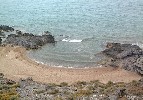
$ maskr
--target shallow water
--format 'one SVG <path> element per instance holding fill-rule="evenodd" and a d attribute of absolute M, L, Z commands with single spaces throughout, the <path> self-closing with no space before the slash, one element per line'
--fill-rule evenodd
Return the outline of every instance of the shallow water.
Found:
<path fill-rule="evenodd" d="M 35 34 L 42 34 L 43 31 L 50 31 L 55 37 L 58 42 L 55 45 L 51 44 L 45 45 L 43 48 L 36 51 L 31 51 L 29 54 L 30 57 L 35 59 L 35 60 L 43 62 L 50 65 L 61 66 L 75 66 L 73 67 L 95 66 L 95 62 L 99 61 L 102 57 L 100 55 L 96 55 L 105 48 L 106 42 L 116 42 L 137 44 L 143 47 L 143 0 L 0 0 L 0 24 L 8 25 L 12 26 L 16 29 L 19 29 L 25 32 L 31 32 Z"/>

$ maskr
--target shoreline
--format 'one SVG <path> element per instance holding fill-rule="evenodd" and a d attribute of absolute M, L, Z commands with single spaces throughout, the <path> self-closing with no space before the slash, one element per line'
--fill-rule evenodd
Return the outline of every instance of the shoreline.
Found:
<path fill-rule="evenodd" d="M 64 82 L 71 84 L 78 81 L 87 81 L 98 80 L 103 83 L 107 83 L 108 81 L 117 82 L 123 82 L 127 83 L 132 81 L 133 80 L 138 80 L 142 78 L 141 76 L 134 72 L 127 71 L 123 69 L 119 68 L 115 69 L 116 68 L 106 67 L 87 68 L 68 68 L 54 67 L 50 67 L 47 65 L 40 64 L 34 61 L 28 57 L 26 55 L 26 49 L 22 47 L 14 46 L 15 47 L 7 46 L 5 47 L 0 47 L 0 64 L 1 64 L 0 68 L 0 72 L 5 74 L 4 75 L 8 78 L 17 81 L 21 78 L 25 78 L 32 77 L 35 81 L 43 83 L 56 83 L 58 84 Z"/>
<path fill-rule="evenodd" d="M 37 60 L 33 58 L 31 58 L 27 56 L 27 58 L 33 62 L 34 62 L 38 64 L 39 64 L 50 67 L 55 68 L 60 68 L 73 69 L 83 69 L 96 68 L 100 68 L 104 66 L 99 64 L 97 65 L 99 66 L 95 66 L 81 67 L 70 67 L 72 66 L 68 67 L 63 66 L 49 65 L 44 63 Z"/>

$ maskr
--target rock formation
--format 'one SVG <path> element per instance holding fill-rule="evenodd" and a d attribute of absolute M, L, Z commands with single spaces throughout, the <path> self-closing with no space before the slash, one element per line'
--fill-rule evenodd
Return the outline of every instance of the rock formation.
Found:
<path fill-rule="evenodd" d="M 19 30 L 16 30 L 16 32 L 15 30 L 16 34 L 11 34 L 7 36 L 4 42 L 4 44 L 10 44 L 20 46 L 26 47 L 24 48 L 29 49 L 37 49 L 42 46 L 48 43 L 55 43 L 55 41 L 54 36 L 50 35 L 50 32 L 49 31 L 45 31 L 45 34 L 41 36 L 40 35 L 36 35 L 29 33 L 23 33 Z M 4 25 L 0 25 L 0 37 L 5 37 L 3 36 L 5 35 L 4 32 L 10 32 L 14 31 L 14 30 L 15 29 L 9 26 Z M 0 38 L 0 44 L 2 43 L 2 39 Z"/>
<path fill-rule="evenodd" d="M 143 75 L 143 51 L 140 47 L 136 45 L 128 44 L 112 43 L 107 43 L 107 49 L 106 49 L 103 51 L 101 52 L 106 55 L 106 56 L 111 58 L 110 63 L 107 63 L 110 65 L 115 67 L 120 66 L 125 69 L 130 71 L 134 71 L 142 75 Z"/>
<path fill-rule="evenodd" d="M 28 49 L 37 49 L 45 44 L 50 43 L 55 43 L 54 36 L 50 35 L 51 34 L 39 36 L 38 35 L 34 35 L 30 33 L 22 33 L 22 32 L 17 30 L 16 33 L 18 34 L 12 34 L 8 35 L 8 36 L 4 42 L 4 43 L 9 44 L 15 45 L 22 46 Z"/>
<path fill-rule="evenodd" d="M 0 25 L 0 37 L 4 38 L 5 36 L 4 32 L 10 32 L 14 31 L 14 28 L 13 28 L 9 26 L 4 25 Z"/>

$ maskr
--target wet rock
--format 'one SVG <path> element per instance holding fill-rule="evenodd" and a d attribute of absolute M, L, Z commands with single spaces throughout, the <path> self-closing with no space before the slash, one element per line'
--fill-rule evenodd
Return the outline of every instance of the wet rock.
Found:
<path fill-rule="evenodd" d="M 14 31 L 14 28 L 13 28 L 9 26 L 4 25 L 0 25 L 0 31 L 11 32 L 9 31 Z"/>
<path fill-rule="evenodd" d="M 48 31 L 44 31 L 45 34 L 50 34 L 50 32 Z"/>
<path fill-rule="evenodd" d="M 22 35 L 22 31 L 18 30 L 16 30 L 16 34 L 20 36 Z"/>
<path fill-rule="evenodd" d="M 3 33 L 0 29 L 0 37 L 5 37 L 4 31 Z"/>
<path fill-rule="evenodd" d="M 136 45 L 128 44 L 112 43 L 107 43 L 107 49 L 106 49 L 103 51 L 101 52 L 112 59 L 112 60 L 108 62 L 108 66 L 109 65 L 113 67 L 115 67 L 120 66 L 126 70 L 133 71 L 134 71 L 142 75 L 143 75 L 143 51 L 140 47 Z"/>

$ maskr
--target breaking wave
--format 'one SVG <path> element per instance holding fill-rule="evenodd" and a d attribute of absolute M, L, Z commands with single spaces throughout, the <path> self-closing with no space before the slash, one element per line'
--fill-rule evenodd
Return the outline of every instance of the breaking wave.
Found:
<path fill-rule="evenodd" d="M 64 39 L 61 41 L 68 42 L 82 42 L 82 40 L 72 39 Z"/>

